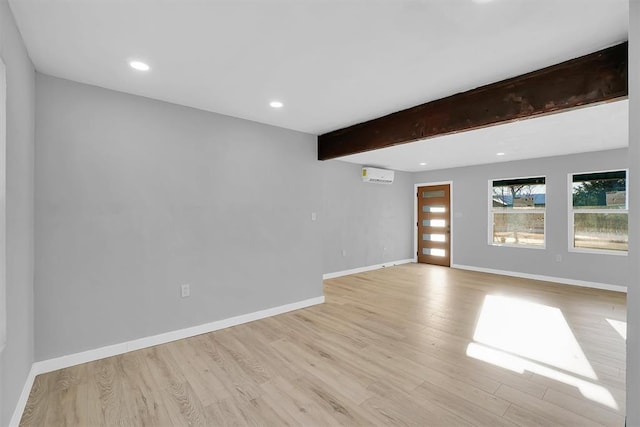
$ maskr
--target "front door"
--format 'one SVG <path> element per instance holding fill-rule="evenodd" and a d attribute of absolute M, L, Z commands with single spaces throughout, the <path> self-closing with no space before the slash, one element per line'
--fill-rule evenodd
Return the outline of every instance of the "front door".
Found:
<path fill-rule="evenodd" d="M 437 185 L 418 187 L 417 197 L 418 199 L 418 211 L 417 215 L 418 221 L 417 245 L 418 251 L 417 256 L 418 262 L 423 263 L 434 264 L 446 266 L 450 266 L 450 184 Z"/>

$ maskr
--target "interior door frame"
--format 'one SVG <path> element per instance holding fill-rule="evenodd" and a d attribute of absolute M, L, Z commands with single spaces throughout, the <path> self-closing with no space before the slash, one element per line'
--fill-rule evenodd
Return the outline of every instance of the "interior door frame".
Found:
<path fill-rule="evenodd" d="M 417 264 L 418 258 L 417 254 L 418 250 L 418 216 L 417 212 L 418 206 L 418 200 L 416 196 L 419 187 L 438 185 L 449 185 L 450 189 L 450 209 L 449 213 L 450 217 L 449 221 L 450 229 L 450 266 L 454 266 L 454 247 L 453 243 L 454 229 L 454 214 L 453 216 L 454 208 L 454 190 L 453 181 L 439 181 L 435 182 L 419 183 L 414 184 L 413 197 L 413 231 L 413 262 Z"/>

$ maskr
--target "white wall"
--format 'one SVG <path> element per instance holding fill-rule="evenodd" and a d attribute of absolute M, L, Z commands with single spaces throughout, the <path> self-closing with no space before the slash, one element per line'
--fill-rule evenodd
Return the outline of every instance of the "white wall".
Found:
<path fill-rule="evenodd" d="M 6 66 L 7 100 L 6 167 L 6 273 L 7 343 L 0 356 L 0 425 L 7 425 L 11 417 L 33 361 L 33 346 L 34 342 L 33 325 L 33 229 L 34 117 L 35 101 L 34 70 L 14 21 L 6 0 L 0 0 L 0 54 Z"/>
<path fill-rule="evenodd" d="M 6 344 L 6 243 L 6 74 L 4 62 L 0 56 L 0 353 L 3 351 Z"/>
<path fill-rule="evenodd" d="M 629 288 L 627 298 L 627 366 L 626 389 L 627 426 L 640 427 L 640 360 L 640 212 L 640 148 L 640 100 L 640 0 L 630 0 L 629 38 L 629 152 L 630 176 L 629 193 L 630 211 L 629 230 L 630 236 L 629 261 Z"/>
<path fill-rule="evenodd" d="M 629 164 L 626 149 L 492 164 L 418 173 L 414 174 L 414 182 L 421 183 L 453 180 L 453 227 L 452 232 L 453 258 L 452 263 L 469 266 L 597 283 L 618 286 L 627 286 L 627 257 L 614 255 L 602 255 L 568 252 L 568 202 L 567 173 L 627 168 Z M 488 183 L 489 179 L 521 177 L 546 176 L 546 249 L 514 248 L 488 245 Z M 563 257 L 561 262 L 556 262 L 556 255 Z"/>
<path fill-rule="evenodd" d="M 316 160 L 316 136 L 107 90 L 37 74 L 36 153 L 36 238 L 35 323 L 36 361 L 219 320 L 322 295 L 322 258 L 320 221 L 311 221 L 311 214 L 322 209 L 321 165 Z M 190 283 L 192 296 L 182 300 L 179 295 L 179 285 Z"/>
<path fill-rule="evenodd" d="M 391 185 L 367 183 L 362 182 L 360 165 L 333 160 L 322 162 L 323 180 L 322 240 L 323 258 L 323 273 L 332 273 L 394 261 L 413 258 L 412 231 L 413 213 L 412 174 L 404 172 L 395 172 L 395 182 Z"/>

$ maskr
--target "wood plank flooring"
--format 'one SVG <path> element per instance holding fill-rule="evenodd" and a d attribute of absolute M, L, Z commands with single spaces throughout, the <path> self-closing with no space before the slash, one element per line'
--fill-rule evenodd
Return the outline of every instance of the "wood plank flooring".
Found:
<path fill-rule="evenodd" d="M 615 327 L 626 321 L 626 302 L 624 294 L 417 264 L 409 264 L 325 281 L 326 304 L 37 376 L 20 426 L 272 426 L 391 425 L 418 426 L 624 426 L 625 340 Z"/>

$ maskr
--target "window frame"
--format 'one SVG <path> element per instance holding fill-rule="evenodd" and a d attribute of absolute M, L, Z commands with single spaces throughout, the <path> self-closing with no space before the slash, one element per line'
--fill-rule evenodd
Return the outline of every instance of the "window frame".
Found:
<path fill-rule="evenodd" d="M 568 231 L 567 229 L 568 245 L 568 252 L 572 253 L 595 254 L 621 256 L 628 256 L 628 249 L 625 251 L 620 251 L 605 249 L 575 248 L 574 235 L 575 237 L 574 225 L 575 211 L 573 205 L 573 179 L 574 175 L 592 174 L 625 171 L 625 182 L 626 192 L 625 197 L 626 209 L 612 210 L 614 209 L 583 209 L 581 213 L 611 213 L 626 214 L 628 221 L 629 203 L 629 168 L 611 168 L 613 169 L 578 172 L 572 172 L 567 174 L 567 191 L 568 195 L 567 199 Z"/>
<path fill-rule="evenodd" d="M 531 176 L 504 178 L 493 178 L 488 180 L 488 215 L 487 240 L 489 246 L 524 249 L 545 250 L 546 248 L 547 238 L 546 236 L 547 228 L 546 224 L 547 220 L 546 210 L 547 206 L 547 175 L 532 175 Z M 539 179 L 544 178 L 545 194 L 545 208 L 537 208 L 524 212 L 517 212 L 521 214 L 524 213 L 528 214 L 543 213 L 543 244 L 541 245 L 498 243 L 493 241 L 494 214 L 496 213 L 493 209 L 493 190 L 495 181 L 527 179 Z"/>

